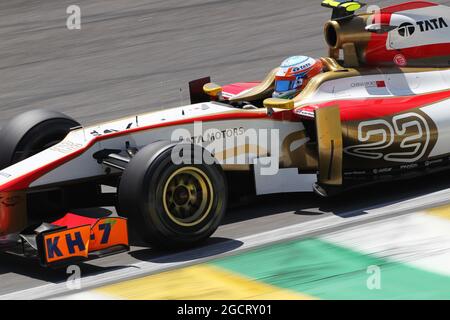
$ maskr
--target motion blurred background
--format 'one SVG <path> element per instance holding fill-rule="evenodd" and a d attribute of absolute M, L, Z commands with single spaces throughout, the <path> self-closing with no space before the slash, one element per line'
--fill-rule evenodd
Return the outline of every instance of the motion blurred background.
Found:
<path fill-rule="evenodd" d="M 258 80 L 288 56 L 301 54 L 319 57 L 328 54 L 322 34 L 323 23 L 330 18 L 331 10 L 320 7 L 320 0 L 164 0 L 158 1 L 138 0 L 16 0 L 0 2 L 0 125 L 7 119 L 26 110 L 36 108 L 47 108 L 64 112 L 85 124 L 115 118 L 129 114 L 174 106 L 188 102 L 187 82 L 191 80 L 210 75 L 214 81 L 223 84 L 232 82 Z M 81 7 L 81 30 L 67 30 L 66 25 L 66 8 L 73 3 Z M 383 6 L 401 1 L 371 1 L 366 2 Z"/>
<path fill-rule="evenodd" d="M 322 32 L 324 22 L 330 18 L 331 11 L 321 7 L 319 0 L 56 0 L 15 0 L 0 2 L 0 126 L 13 116 L 33 108 L 45 108 L 61 111 L 86 124 L 188 103 L 187 82 L 208 75 L 217 83 L 259 80 L 286 57 L 294 55 L 326 56 L 327 50 Z M 117 278 L 117 273 L 108 276 L 108 271 L 124 268 L 123 275 L 136 264 L 153 271 L 195 262 L 199 258 L 210 258 L 245 245 L 240 239 L 292 226 L 306 228 L 304 223 L 315 223 L 318 231 L 304 241 L 285 243 L 240 256 L 215 260 L 209 264 L 162 274 L 97 290 L 91 297 L 148 298 L 213 298 L 213 293 L 232 298 L 343 298 L 450 297 L 449 257 L 450 243 L 449 203 L 450 195 L 448 184 L 450 174 L 444 173 L 416 181 L 398 182 L 354 192 L 331 199 L 320 199 L 312 195 L 295 195 L 270 197 L 246 207 L 228 210 L 227 217 L 212 241 L 225 243 L 219 251 L 201 249 L 172 257 L 144 248 L 133 248 L 131 253 L 98 260 L 83 266 L 83 275 L 93 274 L 110 282 Z M 1 298 L 28 298 L 50 293 L 67 279 L 65 272 L 44 271 L 1 255 L 0 274 L 0 294 L 12 294 Z M 329 222 L 396 210 L 400 216 L 366 225 L 357 221 L 351 230 L 334 233 L 323 228 Z M 386 267 L 382 284 L 385 291 L 370 291 L 366 285 L 367 269 L 370 265 Z M 81 7 L 81 30 L 66 29 L 67 7 L 74 4 Z M 398 0 L 364 1 L 384 6 L 402 2 Z M 421 208 L 415 214 L 405 215 L 412 207 Z M 433 0 L 440 3 L 450 5 L 450 0 Z M 445 205 L 438 209 L 427 209 L 438 205 Z M 266 237 L 264 241 L 271 242 L 272 238 Z M 80 297 L 90 297 L 88 292 Z"/>

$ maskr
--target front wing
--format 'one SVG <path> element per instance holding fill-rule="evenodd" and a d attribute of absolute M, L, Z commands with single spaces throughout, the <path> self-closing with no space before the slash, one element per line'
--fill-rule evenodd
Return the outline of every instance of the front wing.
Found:
<path fill-rule="evenodd" d="M 20 235 L 22 254 L 27 257 L 34 256 L 38 258 L 42 266 L 48 267 L 65 265 L 94 257 L 121 252 L 129 250 L 129 246 L 127 224 L 127 218 L 117 217 L 89 218 L 71 213 L 67 213 L 63 218 L 49 224 L 44 223 L 35 228 L 29 228 Z"/>

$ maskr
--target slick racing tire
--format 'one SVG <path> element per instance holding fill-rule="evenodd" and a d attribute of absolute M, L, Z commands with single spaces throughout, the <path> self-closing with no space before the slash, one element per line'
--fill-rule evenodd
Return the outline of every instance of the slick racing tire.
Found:
<path fill-rule="evenodd" d="M 79 126 L 79 123 L 63 113 L 48 110 L 38 109 L 23 113 L 11 119 L 0 131 L 0 144 L 2 151 L 0 154 L 0 169 L 2 169 L 31 156 L 61 141 L 67 135 L 71 128 Z"/>
<path fill-rule="evenodd" d="M 160 141 L 147 146 L 139 151 L 131 160 L 127 166 L 121 178 L 118 191 L 120 215 L 128 216 L 130 225 L 145 241 L 158 248 L 169 249 L 176 249 L 195 246 L 210 236 L 218 227 L 225 213 L 227 198 L 226 179 L 219 164 L 205 164 L 200 160 L 194 158 L 202 155 L 203 149 L 190 144 L 176 145 Z M 172 150 L 181 146 L 192 151 L 189 156 L 191 161 L 175 165 L 171 158 Z"/>

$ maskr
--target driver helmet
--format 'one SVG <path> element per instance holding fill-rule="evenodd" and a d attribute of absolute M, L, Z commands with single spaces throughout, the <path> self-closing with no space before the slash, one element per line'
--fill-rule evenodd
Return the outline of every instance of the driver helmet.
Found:
<path fill-rule="evenodd" d="M 322 62 L 313 58 L 305 56 L 292 56 L 283 61 L 275 77 L 275 89 L 273 95 L 274 98 L 292 99 L 302 91 L 312 77 L 322 72 L 323 68 Z"/>

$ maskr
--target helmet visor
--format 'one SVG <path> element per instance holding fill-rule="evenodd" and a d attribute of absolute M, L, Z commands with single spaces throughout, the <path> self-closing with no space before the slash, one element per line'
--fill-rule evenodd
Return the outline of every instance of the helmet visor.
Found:
<path fill-rule="evenodd" d="M 291 89 L 291 85 L 292 81 L 286 80 L 277 80 L 275 83 L 275 91 L 279 92 L 283 92 L 287 91 Z"/>
<path fill-rule="evenodd" d="M 302 86 L 305 75 L 303 74 L 298 76 L 291 80 L 284 79 L 280 79 L 275 81 L 275 91 L 278 92 L 285 92 L 287 91 L 296 89 Z"/>

